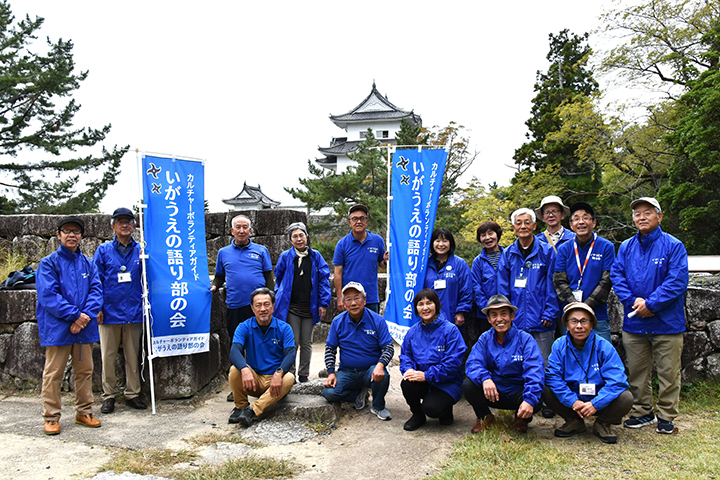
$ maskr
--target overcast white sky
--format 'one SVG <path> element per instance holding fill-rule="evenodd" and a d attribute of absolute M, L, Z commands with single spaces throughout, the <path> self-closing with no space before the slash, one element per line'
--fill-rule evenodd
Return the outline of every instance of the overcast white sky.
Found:
<path fill-rule="evenodd" d="M 597 27 L 599 14 L 613 3 L 609 0 L 590 1 L 560 0 L 501 2 L 468 1 L 268 2 L 89 1 L 11 0 L 15 16 L 38 15 L 46 19 L 39 38 L 72 39 L 77 68 L 91 72 L 75 97 L 82 105 L 75 124 L 96 127 L 109 123 L 113 126 L 107 144 L 130 145 L 133 149 L 206 159 L 206 195 L 212 212 L 229 209 L 220 199 L 236 196 L 245 181 L 286 205 L 298 204 L 282 188 L 298 185 L 298 177 L 308 177 L 307 160 L 321 157 L 317 146 L 327 146 L 332 137 L 345 133 L 329 121 L 328 114 L 346 113 L 369 94 L 373 82 L 397 106 L 420 114 L 426 127 L 456 122 L 470 129 L 471 145 L 481 153 L 465 180 L 475 175 L 484 183 L 507 184 L 514 173 L 512 155 L 524 140 L 536 73 L 547 68 L 548 34 L 567 28 L 578 35 Z M 101 206 L 104 213 L 135 202 L 138 196 L 135 151 L 125 156 L 121 175 Z"/>

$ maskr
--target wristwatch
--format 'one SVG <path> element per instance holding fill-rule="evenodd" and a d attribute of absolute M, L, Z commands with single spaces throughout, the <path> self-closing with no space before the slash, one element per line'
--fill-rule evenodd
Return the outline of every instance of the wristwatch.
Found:
<path fill-rule="evenodd" d="M 284 373 L 282 369 L 282 368 L 279 367 L 275 372 L 276 373 L 280 373 L 282 375 Z"/>

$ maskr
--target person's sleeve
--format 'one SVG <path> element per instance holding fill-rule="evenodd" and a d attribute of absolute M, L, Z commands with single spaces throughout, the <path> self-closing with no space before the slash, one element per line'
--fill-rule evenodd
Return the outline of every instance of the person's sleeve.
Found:
<path fill-rule="evenodd" d="M 69 302 L 64 298 L 61 292 L 59 275 L 49 261 L 45 260 L 40 262 L 36 276 L 36 287 L 38 299 L 38 303 L 47 311 L 55 317 L 64 321 L 71 323 L 77 320 L 81 313 L 80 309 Z"/>
<path fill-rule="evenodd" d="M 287 346 L 283 349 L 283 353 L 284 357 L 281 363 L 280 367 L 284 373 L 289 371 L 295 362 L 296 356 L 296 348 L 293 344 L 293 346 Z"/>
<path fill-rule="evenodd" d="M 272 263 L 269 252 L 267 248 L 263 248 L 262 259 L 262 268 L 263 272 L 272 272 Z"/>
<path fill-rule="evenodd" d="M 332 346 L 326 343 L 324 360 L 326 368 L 328 375 L 335 373 L 336 358 L 337 350 L 338 346 Z"/>
<path fill-rule="evenodd" d="M 340 267 L 344 266 L 344 242 L 342 238 L 336 245 L 334 252 L 333 259 L 333 265 L 336 266 L 340 266 Z"/>
<path fill-rule="evenodd" d="M 379 235 L 379 243 L 380 247 L 378 250 L 378 255 L 377 262 L 379 266 L 381 266 L 384 260 L 385 248 L 385 244 L 383 239 Z"/>
<path fill-rule="evenodd" d="M 275 283 L 272 270 L 267 270 L 269 271 L 264 271 L 263 274 L 265 281 L 265 285 L 268 289 L 275 290 Z"/>
<path fill-rule="evenodd" d="M 508 253 L 510 246 L 503 251 L 503 252 L 498 263 L 497 274 L 497 289 L 496 293 L 506 296 L 509 299 L 511 299 L 510 276 L 509 253 Z"/>
<path fill-rule="evenodd" d="M 104 258 L 102 252 L 103 248 L 98 248 L 95 252 L 93 259 L 93 264 L 94 264 L 100 279 L 101 283 L 105 282 L 106 271 L 106 267 Z"/>
<path fill-rule="evenodd" d="M 473 300 L 472 283 L 470 277 L 470 270 L 466 262 L 462 259 L 458 257 L 459 273 L 459 288 L 458 303 L 456 308 L 456 312 L 471 312 Z"/>
<path fill-rule="evenodd" d="M 545 306 L 543 311 L 542 318 L 553 323 L 557 322 L 560 312 L 557 295 L 554 286 L 553 280 L 555 259 L 556 255 L 551 250 L 547 260 L 546 288 L 545 297 Z"/>
<path fill-rule="evenodd" d="M 247 322 L 242 322 L 236 329 L 233 335 L 230 357 L 232 363 L 239 371 L 247 365 L 246 360 L 243 354 L 245 348 L 244 345 L 247 339 L 247 329 L 245 323 Z"/>
<path fill-rule="evenodd" d="M 567 274 L 565 271 L 558 271 L 556 270 L 553 276 L 553 282 L 556 293 L 559 301 L 566 303 L 571 303 L 575 301 L 572 291 L 569 285 Z"/>
<path fill-rule="evenodd" d="M 87 259 L 87 266 L 90 272 L 90 282 L 88 295 L 83 307 L 83 312 L 87 314 L 92 320 L 96 319 L 103 305 L 103 290 L 101 281 L 94 264 L 91 260 Z"/>
<path fill-rule="evenodd" d="M 482 261 L 479 255 L 473 260 L 471 271 L 471 277 L 474 301 L 480 310 L 487 304 L 487 298 L 483 290 L 482 273 Z"/>
<path fill-rule="evenodd" d="M 448 331 L 445 344 L 445 353 L 442 362 L 427 369 L 425 373 L 426 380 L 432 383 L 441 383 L 456 377 L 457 372 L 460 371 L 464 354 L 467 349 L 459 330 L 456 326 L 452 326 Z"/>
<path fill-rule="evenodd" d="M 541 398 L 544 387 L 545 380 L 544 367 L 544 361 L 536 341 L 528 334 L 525 338 L 524 347 L 523 377 L 524 381 L 523 399 L 533 407 L 537 405 Z"/>
<path fill-rule="evenodd" d="M 281 363 L 280 368 L 287 373 L 295 362 L 296 356 L 296 348 L 293 331 L 289 324 L 281 321 L 277 324 L 282 328 L 283 340 L 283 353 L 284 357 Z"/>
<path fill-rule="evenodd" d="M 322 255 L 318 254 L 317 257 L 319 266 L 318 270 L 319 306 L 326 308 L 331 304 L 331 289 L 329 281 L 330 269 Z"/>
<path fill-rule="evenodd" d="M 610 271 L 603 271 L 599 283 L 590 295 L 585 301 L 586 304 L 592 308 L 594 308 L 601 304 L 606 303 L 612 286 L 610 279 Z"/>
<path fill-rule="evenodd" d="M 553 343 L 551 353 L 548 359 L 548 364 L 545 377 L 546 384 L 564 406 L 571 407 L 579 399 L 578 395 L 569 388 L 565 378 L 565 360 L 564 356 L 566 337 L 561 337 Z"/>
<path fill-rule="evenodd" d="M 466 376 L 477 385 L 481 386 L 484 381 L 493 377 L 487 368 L 486 357 L 486 352 L 485 337 L 481 336 L 477 342 L 473 347 L 468 357 L 466 364 Z"/>
<path fill-rule="evenodd" d="M 222 257 L 222 251 L 221 249 L 218 253 L 216 263 L 216 268 L 215 273 L 217 278 L 217 275 L 222 275 L 224 280 L 225 274 L 224 265 Z"/>
<path fill-rule="evenodd" d="M 414 360 L 414 355 L 412 347 L 412 343 L 411 330 L 406 335 L 404 339 L 403 343 L 401 347 L 401 352 L 399 356 L 400 372 L 404 375 L 406 371 L 412 369 L 416 370 L 416 364 Z"/>
<path fill-rule="evenodd" d="M 604 342 L 598 349 L 598 362 L 600 366 L 600 373 L 605 383 L 596 393 L 596 397 L 590 401 L 596 409 L 601 410 L 605 408 L 622 393 L 629 388 L 625 372 L 625 368 L 619 355 L 611 344 Z"/>
<path fill-rule="evenodd" d="M 627 247 L 628 243 L 623 243 L 619 248 L 617 257 L 611 268 L 611 274 L 610 276 L 613 290 L 625 309 L 626 315 L 631 311 L 635 298 L 631 290 L 626 277 L 625 266 L 625 260 Z"/>
<path fill-rule="evenodd" d="M 275 292 L 277 295 L 277 291 L 282 283 L 283 278 L 286 271 L 286 265 L 287 261 L 285 257 L 288 255 L 288 252 L 283 252 L 280 256 L 277 264 L 274 271 L 275 277 Z"/>
<path fill-rule="evenodd" d="M 212 283 L 213 286 L 217 286 L 215 287 L 218 288 L 222 287 L 225 283 L 226 278 L 225 274 L 222 274 L 216 273 Z"/>
<path fill-rule="evenodd" d="M 394 345 L 391 340 L 391 343 L 381 346 L 381 354 L 378 363 L 382 363 L 386 368 L 392 359 L 394 354 Z"/>
<path fill-rule="evenodd" d="M 684 245 L 679 241 L 673 243 L 668 256 L 669 263 L 667 273 L 663 281 L 646 299 L 646 307 L 653 312 L 658 312 L 664 310 L 670 303 L 675 301 L 687 291 L 689 280 L 689 273 L 687 252 Z"/>

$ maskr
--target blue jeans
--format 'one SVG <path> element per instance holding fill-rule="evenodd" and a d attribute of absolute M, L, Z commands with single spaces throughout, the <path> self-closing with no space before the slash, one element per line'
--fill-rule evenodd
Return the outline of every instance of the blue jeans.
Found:
<path fill-rule="evenodd" d="M 604 320 L 598 319 L 598 323 L 595 329 L 596 334 L 612 343 L 611 336 L 611 332 L 609 322 L 609 320 L 605 319 Z"/>
<path fill-rule="evenodd" d="M 537 343 L 544 361 L 546 368 L 548 363 L 548 358 L 551 352 L 553 341 L 554 343 L 554 330 L 543 332 L 533 331 L 529 332 L 535 339 Z"/>
<path fill-rule="evenodd" d="M 385 408 L 385 396 L 389 387 L 389 373 L 385 369 L 385 376 L 383 380 L 379 382 L 371 382 L 372 373 L 376 365 L 375 363 L 366 369 L 360 368 L 355 369 L 351 368 L 342 368 L 336 372 L 337 382 L 334 388 L 324 387 L 322 395 L 330 402 L 334 402 L 343 401 L 352 403 L 360 392 L 362 388 L 371 388 L 373 398 L 372 402 L 372 406 L 375 410 L 379 411 Z"/>

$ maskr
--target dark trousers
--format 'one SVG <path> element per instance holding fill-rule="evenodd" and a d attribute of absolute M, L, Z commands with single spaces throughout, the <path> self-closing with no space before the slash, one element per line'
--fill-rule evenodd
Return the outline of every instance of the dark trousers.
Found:
<path fill-rule="evenodd" d="M 633 397 L 629 390 L 625 390 L 604 409 L 597 411 L 596 415 L 598 421 L 609 424 L 618 425 L 621 423 L 623 417 L 629 412 L 633 405 Z M 560 402 L 552 390 L 546 386 L 543 393 L 543 399 L 546 405 L 567 421 L 579 418 L 578 414 L 571 408 L 566 406 Z"/>
<path fill-rule="evenodd" d="M 230 336 L 231 342 L 234 336 L 235 331 L 239 324 L 250 318 L 254 316 L 253 312 L 250 305 L 246 306 L 232 309 L 228 307 L 226 314 L 226 320 L 228 332 Z"/>
<path fill-rule="evenodd" d="M 413 382 L 402 380 L 401 387 L 403 395 L 413 414 L 423 414 L 432 418 L 437 418 L 451 414 L 455 402 L 452 396 L 438 388 L 430 388 L 429 382 Z"/>
<path fill-rule="evenodd" d="M 507 410 L 511 410 L 516 412 L 524 400 L 523 395 L 523 390 L 521 389 L 515 394 L 508 396 L 498 390 L 500 400 L 492 402 L 486 398 L 482 386 L 477 386 L 473 381 L 466 377 L 462 385 L 465 398 L 466 398 L 473 408 L 478 419 L 482 419 L 489 414 L 491 414 L 490 407 Z M 541 408 L 541 401 L 534 408 L 534 413 L 537 413 Z"/>

